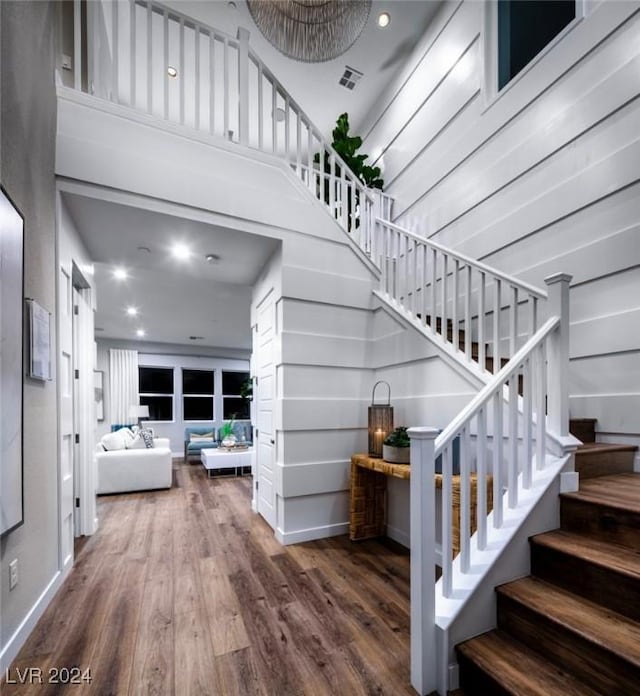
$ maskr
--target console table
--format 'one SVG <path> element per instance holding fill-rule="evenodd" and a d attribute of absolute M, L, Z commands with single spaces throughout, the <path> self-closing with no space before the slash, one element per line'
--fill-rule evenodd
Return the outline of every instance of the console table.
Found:
<path fill-rule="evenodd" d="M 355 541 L 382 536 L 386 533 L 387 478 L 391 476 L 406 480 L 410 479 L 410 465 L 389 463 L 379 458 L 372 458 L 365 454 L 354 454 L 351 459 L 350 518 L 350 539 Z M 453 528 L 452 550 L 454 556 L 460 551 L 460 476 L 452 476 Z M 475 474 L 471 474 L 470 498 L 471 516 L 471 534 L 476 530 L 477 490 L 477 479 Z M 493 480 L 491 476 L 486 477 L 487 512 L 492 509 L 493 497 Z M 442 474 L 434 474 L 436 489 L 442 489 Z"/>

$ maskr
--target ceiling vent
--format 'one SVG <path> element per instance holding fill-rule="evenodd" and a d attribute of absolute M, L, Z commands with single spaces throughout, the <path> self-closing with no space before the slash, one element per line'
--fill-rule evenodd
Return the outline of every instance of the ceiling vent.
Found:
<path fill-rule="evenodd" d="M 359 80 L 363 77 L 363 73 L 349 66 L 346 66 L 343 74 L 339 81 L 340 85 L 351 91 L 354 89 Z"/>
<path fill-rule="evenodd" d="M 190 337 L 189 335 L 189 340 L 195 341 L 196 340 L 204 340 L 204 338 L 203 336 L 191 335 Z"/>

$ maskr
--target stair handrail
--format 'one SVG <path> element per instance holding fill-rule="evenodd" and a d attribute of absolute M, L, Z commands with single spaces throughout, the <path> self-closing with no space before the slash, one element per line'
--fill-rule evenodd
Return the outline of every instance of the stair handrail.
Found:
<path fill-rule="evenodd" d="M 83 86 L 81 61 L 83 40 L 81 0 L 74 0 L 74 87 L 119 104 L 274 155 L 286 161 L 316 199 L 325 205 L 336 222 L 366 251 L 370 248 L 375 213 L 385 209 L 384 202 L 358 178 L 249 44 L 249 31 L 241 27 L 235 37 L 154 0 L 135 0 L 89 3 L 87 11 L 87 81 Z M 176 82 L 167 73 L 167 67 L 174 63 Z M 128 70 L 120 70 L 126 58 Z M 256 94 L 250 94 L 250 85 L 254 85 Z"/>
<path fill-rule="evenodd" d="M 501 369 L 501 356 L 515 354 L 519 346 L 536 333 L 538 326 L 539 303 L 548 301 L 548 293 L 528 283 L 377 216 L 370 249 L 371 260 L 381 269 L 380 293 L 399 310 L 431 332 L 438 335 L 454 352 L 462 349 L 468 363 L 475 362 L 482 374 L 493 361 L 489 372 L 496 374 Z M 492 302 L 487 302 L 487 290 L 492 290 Z M 523 322 L 523 313 L 526 309 L 527 316 Z M 474 344 L 478 352 L 474 356 Z"/>
<path fill-rule="evenodd" d="M 447 254 L 452 258 L 456 259 L 465 264 L 484 272 L 520 289 L 541 300 L 547 300 L 547 291 L 507 273 L 464 254 L 458 251 L 445 246 L 427 237 L 418 234 L 380 217 L 376 217 L 376 223 L 407 235 L 408 237 L 425 244 L 430 247 Z"/>
<path fill-rule="evenodd" d="M 546 278 L 549 316 L 543 324 L 440 433 L 432 428 L 411 428 L 411 540 L 412 558 L 411 581 L 411 677 L 413 686 L 423 694 L 447 683 L 448 650 L 444 648 L 436 661 L 436 617 L 447 612 L 450 621 L 463 604 L 458 601 L 454 610 L 454 598 L 469 597 L 480 576 L 470 562 L 485 564 L 485 574 L 506 547 L 511 537 L 504 528 L 508 510 L 507 527 L 512 533 L 526 518 L 534 497 L 529 492 L 552 474 L 576 445 L 568 435 L 569 410 L 568 405 L 569 275 L 559 273 Z M 441 463 L 441 577 L 435 584 L 433 568 L 436 557 L 435 483 L 436 459 Z M 457 539 L 454 536 L 454 458 L 460 465 L 455 484 L 458 488 Z M 454 543 L 459 552 L 454 563 Z M 561 451 L 554 450 L 558 442 L 562 443 Z M 475 496 L 475 516 L 471 513 Z M 475 458 L 475 475 L 471 470 Z M 488 474 L 491 463 L 491 484 Z"/>

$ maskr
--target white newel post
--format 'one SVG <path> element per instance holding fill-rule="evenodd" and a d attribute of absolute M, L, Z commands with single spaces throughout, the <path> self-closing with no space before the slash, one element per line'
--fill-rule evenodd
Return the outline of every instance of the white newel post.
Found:
<path fill-rule="evenodd" d="M 564 273 L 558 273 L 545 278 L 545 282 L 548 287 L 548 317 L 560 316 L 560 323 L 559 330 L 554 332 L 549 338 L 549 348 L 547 352 L 548 370 L 548 389 L 547 420 L 548 430 L 559 437 L 566 437 L 569 433 L 569 335 L 570 331 L 569 316 L 569 289 L 572 276 Z"/>
<path fill-rule="evenodd" d="M 250 33 L 246 28 L 239 27 L 237 33 L 237 38 L 239 42 L 238 54 L 239 58 L 238 65 L 239 91 L 239 142 L 243 145 L 248 145 L 249 139 L 249 42 Z"/>
<path fill-rule="evenodd" d="M 435 584 L 435 480 L 434 441 L 438 433 L 436 428 L 418 427 L 407 430 L 411 440 L 410 460 L 411 464 L 410 495 L 410 542 L 411 546 L 410 591 L 411 612 L 410 627 L 411 657 L 411 684 L 421 696 L 436 690 Z"/>

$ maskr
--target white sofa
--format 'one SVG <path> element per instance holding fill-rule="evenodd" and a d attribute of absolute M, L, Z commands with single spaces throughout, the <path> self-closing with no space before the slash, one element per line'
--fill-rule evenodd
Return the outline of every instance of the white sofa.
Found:
<path fill-rule="evenodd" d="M 172 459 L 169 438 L 154 438 L 154 447 L 150 448 L 130 449 L 124 449 L 105 451 L 98 444 L 95 455 L 98 481 L 97 494 L 106 494 L 166 488 L 170 488 L 172 481 Z"/>

